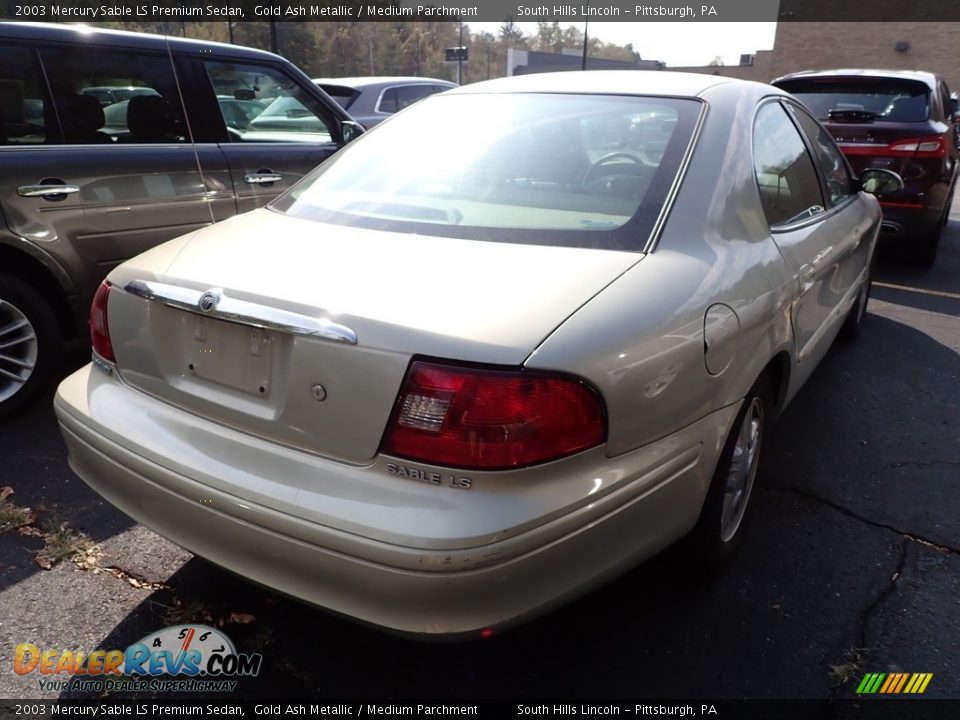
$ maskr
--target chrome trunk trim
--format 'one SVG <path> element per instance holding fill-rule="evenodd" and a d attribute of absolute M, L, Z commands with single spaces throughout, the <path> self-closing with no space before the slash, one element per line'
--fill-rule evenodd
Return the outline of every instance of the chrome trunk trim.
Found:
<path fill-rule="evenodd" d="M 230 297 L 218 289 L 202 291 L 154 281 L 132 280 L 124 288 L 127 292 L 145 299 L 197 314 L 256 327 L 354 345 L 358 342 L 356 333 L 350 328 L 325 318 L 319 318 Z M 212 292 L 216 297 L 216 303 L 208 310 L 202 310 L 199 301 Z"/>

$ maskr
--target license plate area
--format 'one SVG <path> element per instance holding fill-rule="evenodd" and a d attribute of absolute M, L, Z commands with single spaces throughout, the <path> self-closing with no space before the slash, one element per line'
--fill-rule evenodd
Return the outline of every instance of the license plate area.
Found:
<path fill-rule="evenodd" d="M 263 329 L 189 313 L 180 313 L 180 358 L 181 372 L 186 376 L 219 385 L 257 397 L 268 397 L 271 390 L 272 369 L 275 346 L 278 340 L 275 332 Z"/>

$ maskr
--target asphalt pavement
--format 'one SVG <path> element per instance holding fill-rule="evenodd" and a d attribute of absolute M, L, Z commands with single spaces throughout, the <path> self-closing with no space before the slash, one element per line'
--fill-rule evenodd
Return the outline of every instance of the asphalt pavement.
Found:
<path fill-rule="evenodd" d="M 13 647 L 26 642 L 53 649 L 121 649 L 166 625 L 194 621 L 222 627 L 242 652 L 261 652 L 265 661 L 259 677 L 243 679 L 236 694 L 243 697 L 469 698 L 850 698 L 866 672 L 933 672 L 926 697 L 960 699 L 960 356 L 960 217 L 949 223 L 935 268 L 920 271 L 895 256 L 882 256 L 863 333 L 854 344 L 837 343 L 777 424 L 753 521 L 741 552 L 721 576 L 703 579 L 690 572 L 678 552 L 669 551 L 588 596 L 528 624 L 484 640 L 430 645 L 393 637 L 275 595 L 196 558 L 129 520 L 104 502 L 73 475 L 47 398 L 24 416 L 0 426 L 0 486 L 14 489 L 8 501 L 38 513 L 35 525 L 47 534 L 64 524 L 91 539 L 87 564 L 65 560 L 43 570 L 35 558 L 45 539 L 13 530 L 0 534 L 0 698 L 56 698 L 60 693 L 40 690 L 36 673 L 20 676 L 13 672 Z M 66 363 L 76 368 L 86 360 L 80 351 Z"/>

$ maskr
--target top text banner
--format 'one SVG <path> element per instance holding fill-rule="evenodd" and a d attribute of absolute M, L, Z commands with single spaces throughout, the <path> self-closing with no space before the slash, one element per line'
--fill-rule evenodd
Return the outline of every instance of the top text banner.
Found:
<path fill-rule="evenodd" d="M 14 20 L 93 22 L 127 21 L 211 21 L 352 22 L 419 20 L 478 22 L 655 22 L 659 21 L 678 22 L 833 22 L 960 21 L 960 0 L 922 0 L 910 3 L 902 0 L 881 0 L 842 2 L 835 0 L 670 0 L 564 0 L 547 2 L 506 0 L 418 0 L 157 0 L 148 3 L 136 0 L 0 0 L 0 18 Z"/>
<path fill-rule="evenodd" d="M 555 21 L 579 22 L 588 21 L 624 22 L 683 21 L 775 21 L 778 16 L 779 0 L 708 0 L 709 4 L 684 0 L 594 0 L 579 2 L 572 0 L 550 1 L 484 0 L 472 4 L 467 0 L 206 0 L 186 0 L 150 2 L 130 0 L 0 0 L 6 19 L 95 22 L 114 21 L 341 21 L 376 21 L 423 20 L 504 22 Z M 42 6 L 46 9 L 42 16 L 23 15 L 21 8 Z"/>

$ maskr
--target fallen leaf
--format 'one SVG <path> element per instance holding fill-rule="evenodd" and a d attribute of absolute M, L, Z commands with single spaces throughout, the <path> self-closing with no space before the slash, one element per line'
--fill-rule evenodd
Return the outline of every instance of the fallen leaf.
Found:
<path fill-rule="evenodd" d="M 8 486 L 4 486 L 0 488 L 0 502 L 5 500 L 11 495 L 15 493 L 12 488 Z"/>
<path fill-rule="evenodd" d="M 256 619 L 254 615 L 247 613 L 231 612 L 227 621 L 234 624 L 248 624 L 254 622 Z"/>
<path fill-rule="evenodd" d="M 49 560 L 45 558 L 37 557 L 35 559 L 36 564 L 42 569 L 49 570 L 53 567 L 53 563 Z"/>

